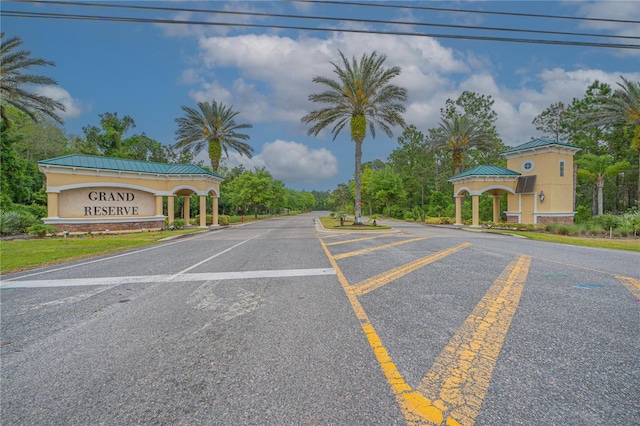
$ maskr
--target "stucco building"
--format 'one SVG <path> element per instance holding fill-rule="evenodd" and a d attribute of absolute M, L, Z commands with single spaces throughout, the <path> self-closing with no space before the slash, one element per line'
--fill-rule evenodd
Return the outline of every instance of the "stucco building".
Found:
<path fill-rule="evenodd" d="M 573 223 L 574 212 L 574 194 L 573 157 L 581 148 L 570 144 L 543 139 L 535 139 L 509 149 L 501 154 L 507 158 L 507 168 L 492 166 L 480 166 L 452 177 L 448 180 L 453 183 L 456 208 L 456 224 L 462 224 L 461 210 L 464 197 L 471 196 L 472 202 L 472 226 L 479 226 L 479 196 L 485 192 L 493 196 L 493 221 L 498 222 L 500 218 L 500 198 L 506 191 L 508 207 L 505 213 L 507 223 L 522 223 L 535 224 L 552 222 Z"/>
<path fill-rule="evenodd" d="M 114 158 L 74 154 L 42 161 L 38 163 L 39 170 L 45 174 L 48 203 L 48 217 L 43 218 L 44 223 L 55 226 L 59 231 L 78 232 L 93 232 L 162 229 L 165 225 L 165 218 L 170 223 L 174 221 L 175 197 L 185 197 L 183 216 L 188 225 L 190 216 L 189 197 L 199 196 L 199 227 L 206 227 L 206 201 L 208 195 L 212 196 L 213 226 L 218 225 L 218 204 L 220 184 L 224 179 L 219 175 L 192 164 L 166 164 Z"/>

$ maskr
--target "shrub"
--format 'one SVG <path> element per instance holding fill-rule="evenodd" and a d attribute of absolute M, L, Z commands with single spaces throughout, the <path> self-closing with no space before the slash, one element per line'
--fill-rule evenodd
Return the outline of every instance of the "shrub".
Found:
<path fill-rule="evenodd" d="M 627 237 L 633 235 L 634 235 L 634 230 L 630 227 L 621 226 L 621 227 L 616 228 L 617 233 L 622 237 Z"/>
<path fill-rule="evenodd" d="M 186 225 L 186 224 L 185 220 L 181 219 L 176 219 L 172 222 L 171 226 L 176 229 L 183 229 Z"/>
<path fill-rule="evenodd" d="M 219 215 L 218 218 L 218 224 L 222 226 L 228 226 L 230 222 L 230 217 L 227 215 Z"/>
<path fill-rule="evenodd" d="M 636 212 L 634 213 L 627 213 L 622 215 L 618 217 L 618 226 L 622 228 L 626 228 L 632 231 L 629 235 L 633 235 L 637 236 L 640 231 L 640 213 Z"/>
<path fill-rule="evenodd" d="M 48 234 L 55 235 L 58 233 L 58 229 L 51 225 L 45 224 L 40 222 L 32 225 L 28 227 L 27 232 L 28 234 L 33 235 L 40 237 L 44 237 Z"/>
<path fill-rule="evenodd" d="M 11 210 L 17 212 L 34 216 L 37 220 L 47 216 L 48 212 L 47 211 L 47 207 L 42 205 L 35 204 L 27 205 L 14 204 Z"/>
<path fill-rule="evenodd" d="M 455 223 L 455 218 L 451 217 L 427 217 L 424 219 L 424 223 L 429 224 L 451 224 Z"/>
<path fill-rule="evenodd" d="M 574 222 L 577 223 L 585 223 L 590 221 L 592 217 L 591 214 L 590 208 L 586 206 L 582 205 L 578 206 L 577 205 L 576 213 L 574 216 Z"/>
<path fill-rule="evenodd" d="M 24 233 L 26 232 L 27 228 L 36 223 L 36 217 L 29 213 L 16 211 L 4 212 L 0 212 L 0 235 L 14 235 Z"/>
<path fill-rule="evenodd" d="M 420 208 L 422 207 L 415 206 L 417 207 L 414 207 L 412 212 L 414 217 L 414 220 L 421 221 L 421 222 L 425 220 L 425 216 L 426 216 L 424 209 Z"/>
<path fill-rule="evenodd" d="M 593 219 L 602 226 L 607 231 L 612 228 L 616 228 L 617 224 L 618 221 L 617 216 L 610 214 L 604 214 L 600 216 L 597 216 L 597 217 Z"/>
<path fill-rule="evenodd" d="M 404 212 L 404 216 L 403 220 L 408 221 L 415 221 L 416 219 L 416 217 L 413 212 L 409 211 L 405 211 L 407 212 Z"/>
<path fill-rule="evenodd" d="M 391 212 L 391 217 L 397 219 L 403 219 L 404 217 L 404 213 L 403 209 L 400 206 L 394 205 L 391 207 L 390 214 Z"/>

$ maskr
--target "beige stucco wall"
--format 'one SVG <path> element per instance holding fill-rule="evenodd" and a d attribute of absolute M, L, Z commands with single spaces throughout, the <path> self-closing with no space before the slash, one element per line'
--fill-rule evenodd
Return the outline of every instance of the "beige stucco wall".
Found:
<path fill-rule="evenodd" d="M 40 165 L 40 169 L 46 176 L 48 199 L 48 217 L 42 220 L 46 223 L 51 224 L 62 230 L 72 230 L 76 232 L 97 231 L 103 228 L 114 230 L 150 229 L 163 227 L 166 217 L 162 213 L 164 196 L 172 201 L 174 196 L 199 196 L 200 202 L 206 202 L 206 196 L 211 195 L 215 198 L 219 197 L 219 186 L 222 178 L 205 174 L 199 175 L 169 175 L 126 172 L 45 165 Z M 217 214 L 214 214 L 214 225 L 217 225 Z M 198 211 L 203 212 L 205 206 L 201 205 Z M 204 216 L 199 225 L 205 226 Z M 173 212 L 169 213 L 169 220 L 173 219 Z M 173 202 L 167 201 L 169 207 L 173 206 Z"/>
<path fill-rule="evenodd" d="M 59 192 L 59 217 L 71 218 L 107 216 L 128 217 L 137 217 L 154 216 L 156 212 L 156 197 L 151 193 L 133 189 L 126 189 L 114 187 L 92 187 L 73 189 Z"/>
<path fill-rule="evenodd" d="M 516 194 L 517 178 L 513 176 L 467 176 L 453 180 L 455 197 L 467 194 L 474 196 L 483 193 L 489 193 L 497 196 L 504 192 L 508 192 L 507 203 L 507 210 L 504 212 L 509 223 L 545 223 L 550 222 L 573 223 L 573 157 L 578 148 L 554 144 L 505 154 L 507 158 L 507 169 L 521 173 L 521 177 L 536 175 L 536 182 L 531 192 Z M 459 222 L 460 206 L 456 205 L 458 210 L 456 214 L 456 222 Z M 474 224 L 478 220 L 474 215 Z"/>
<path fill-rule="evenodd" d="M 507 168 L 522 173 L 522 176 L 537 175 L 534 190 L 539 199 L 536 205 L 537 213 L 568 213 L 573 212 L 573 153 L 562 150 L 539 153 L 526 153 L 520 156 L 515 156 L 507 159 Z M 526 170 L 523 166 L 527 161 L 534 165 L 531 170 Z M 560 175 L 561 162 L 564 162 L 564 176 Z M 542 190 L 544 194 L 544 201 L 540 202 L 539 195 Z M 508 210 L 514 211 L 511 203 Z"/>

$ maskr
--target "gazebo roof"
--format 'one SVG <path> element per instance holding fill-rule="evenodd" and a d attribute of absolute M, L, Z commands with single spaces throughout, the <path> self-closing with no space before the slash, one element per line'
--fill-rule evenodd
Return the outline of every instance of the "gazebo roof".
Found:
<path fill-rule="evenodd" d="M 104 170 L 142 173 L 172 175 L 210 175 L 218 178 L 222 178 L 222 176 L 193 164 L 169 164 L 117 158 L 95 156 L 78 154 L 73 154 L 37 162 L 39 165 Z"/>
<path fill-rule="evenodd" d="M 518 151 L 531 150 L 552 146 L 557 146 L 567 148 L 574 150 L 580 150 L 580 147 L 570 144 L 564 142 L 560 142 L 542 138 L 537 138 L 539 139 L 534 139 L 520 145 L 511 148 L 507 150 L 502 152 L 503 155 L 518 152 Z"/>
<path fill-rule="evenodd" d="M 448 179 L 450 181 L 461 178 L 465 177 L 476 176 L 519 176 L 522 174 L 502 167 L 486 165 L 483 165 L 456 175 Z"/>

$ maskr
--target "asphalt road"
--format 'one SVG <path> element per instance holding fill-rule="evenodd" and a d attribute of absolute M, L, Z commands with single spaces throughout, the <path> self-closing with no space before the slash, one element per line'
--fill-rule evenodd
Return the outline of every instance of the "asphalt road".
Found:
<path fill-rule="evenodd" d="M 317 227 L 316 213 L 279 218 L 208 232 L 135 251 L 1 277 L 1 424 L 14 425 L 174 424 L 178 425 L 305 424 L 383 425 L 402 424 L 551 425 L 640 425 L 640 255 L 632 253 L 549 244 L 506 236 L 395 222 L 393 232 L 329 232 Z"/>

